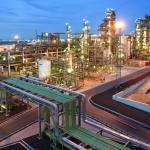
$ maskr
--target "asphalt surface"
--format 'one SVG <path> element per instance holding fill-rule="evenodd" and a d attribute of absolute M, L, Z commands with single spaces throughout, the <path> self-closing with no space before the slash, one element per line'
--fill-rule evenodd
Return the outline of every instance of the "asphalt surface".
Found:
<path fill-rule="evenodd" d="M 0 115 L 0 124 L 14 116 L 28 109 L 27 108 L 27 107 L 32 108 L 30 106 L 25 103 L 21 101 L 20 100 L 18 104 L 17 102 L 17 106 L 14 107 L 13 105 L 14 108 L 12 109 L 11 110 L 8 114 L 8 116 L 4 115 L 7 114 L 5 112 L 1 114 Z"/>
<path fill-rule="evenodd" d="M 4 123 L 0 124 L 0 142 L 5 139 L 9 136 L 14 134 L 19 131 L 31 124 L 37 121 L 38 115 L 37 116 L 38 112 L 38 110 L 39 109 L 35 108 L 31 110 L 30 110 L 27 112 L 23 114 L 18 117 L 11 118 L 11 119 Z"/>
<path fill-rule="evenodd" d="M 134 84 L 148 76 L 150 76 L 150 72 L 146 74 L 135 79 L 133 79 L 129 81 L 122 84 L 121 83 L 121 88 L 118 89 L 114 88 L 108 90 L 104 92 L 94 96 L 90 100 L 92 104 L 96 104 L 97 108 L 99 106 L 97 105 L 105 107 L 117 112 L 134 119 L 138 121 L 148 125 L 150 126 L 150 114 L 135 108 L 121 103 L 116 101 L 112 99 L 112 96 L 117 93 Z"/>
<path fill-rule="evenodd" d="M 128 116 L 132 118 L 136 119 L 145 123 L 150 124 L 150 116 L 149 114 L 139 110 L 133 108 L 112 100 L 112 95 L 133 84 L 137 82 L 150 75 L 150 72 L 133 80 L 131 80 L 121 85 L 123 87 L 122 88 L 116 91 L 116 89 L 114 88 L 93 96 L 91 100 L 92 93 L 88 92 L 86 95 L 88 99 L 87 104 L 87 114 L 91 116 L 110 126 L 114 129 L 119 132 L 121 132 L 129 136 L 142 141 L 148 144 L 150 144 L 150 130 L 147 128 L 145 128 L 139 124 L 131 120 L 118 115 L 112 113 L 107 111 L 104 109 L 102 109 L 101 106 L 108 108 Z M 92 103 L 91 105 L 91 101 L 94 101 L 94 103 L 98 104 L 100 107 L 95 107 Z"/>

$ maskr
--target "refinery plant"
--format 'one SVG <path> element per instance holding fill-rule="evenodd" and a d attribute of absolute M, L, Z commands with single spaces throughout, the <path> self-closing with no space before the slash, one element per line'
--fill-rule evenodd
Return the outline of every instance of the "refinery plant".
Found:
<path fill-rule="evenodd" d="M 1 120 L 7 120 L 9 116 L 20 113 L 15 119 L 18 120 L 17 125 L 11 124 L 14 129 L 19 127 L 24 122 L 24 128 L 20 127 L 22 130 L 31 126 L 36 123 L 38 130 L 36 138 L 24 137 L 18 142 L 12 144 L 18 144 L 29 150 L 35 150 L 31 146 L 35 147 L 39 144 L 31 144 L 36 141 L 44 145 L 41 141 L 45 139 L 50 149 L 58 150 L 62 149 L 77 150 L 139 150 L 148 150 L 150 147 L 148 140 L 143 138 L 150 127 L 148 118 L 149 112 L 149 98 L 144 104 L 142 99 L 134 101 L 130 100 L 133 91 L 136 91 L 139 87 L 144 85 L 144 92 L 140 89 L 143 95 L 147 98 L 149 93 L 149 77 L 150 73 L 149 69 L 150 63 L 150 16 L 145 16 L 145 18 L 136 20 L 135 33 L 129 34 L 123 34 L 124 24 L 116 21 L 116 12 L 112 9 L 107 9 L 103 21 L 98 27 L 97 34 L 91 34 L 88 20 L 83 19 L 81 33 L 73 33 L 70 24 L 66 23 L 66 32 L 62 33 L 56 32 L 52 33 L 44 32 L 40 34 L 36 34 L 36 38 L 31 41 L 21 41 L 18 35 L 14 36 L 15 41 L 7 45 L 3 44 L 0 48 L 0 110 Z M 0 134 L 0 143 L 4 140 L 8 138 L 7 136 L 1 137 L 1 134 L 5 135 L 5 132 Z M 30 124 L 26 124 L 28 117 L 35 117 Z M 145 134 L 137 133 L 140 137 L 135 134 L 139 128 Z M 122 72 L 124 65 L 126 67 L 123 75 Z M 0 149 L 5 150 L 5 146 L 1 146 Z M 140 116 L 148 117 L 144 120 Z M 4 125 L 0 123 L 0 129 Z M 20 133 L 20 129 L 14 131 Z M 111 126 L 109 120 L 113 122 Z M 13 145 L 8 145 L 6 147 L 10 147 Z M 12 132 L 7 135 L 11 136 Z M 106 77 L 108 81 L 105 83 Z M 107 76 L 111 77 L 108 80 Z M 22 120 L 20 124 L 18 122 Z"/>
<path fill-rule="evenodd" d="M 0 60 L 1 68 L 1 72 L 5 76 L 17 76 L 30 74 L 48 83 L 65 87 L 72 89 L 78 89 L 84 86 L 84 81 L 94 78 L 100 81 L 103 81 L 105 74 L 116 72 L 119 65 L 130 65 L 130 59 L 138 59 L 140 51 L 140 58 L 145 60 L 149 58 L 149 53 L 148 46 L 149 41 L 148 37 L 149 25 L 148 21 L 149 17 L 147 15 L 144 21 L 137 20 L 136 31 L 136 35 L 122 35 L 123 26 L 121 27 L 116 27 L 116 15 L 114 9 L 109 9 L 106 11 L 106 15 L 103 21 L 98 28 L 98 34 L 94 35 L 90 34 L 89 25 L 87 20 L 83 19 L 83 25 L 82 32 L 73 34 L 71 32 L 71 26 L 68 24 L 66 24 L 66 33 L 43 33 L 40 35 L 36 35 L 36 39 L 31 42 L 19 42 L 19 37 L 17 36 L 15 37 L 16 41 L 16 45 L 4 51 L 1 51 Z M 140 45 L 140 39 L 143 39 L 145 43 L 142 48 Z M 145 25 L 140 26 L 141 22 Z"/>
<path fill-rule="evenodd" d="M 103 73 L 111 73 L 115 71 L 115 66 L 117 63 L 118 59 L 122 59 L 122 61 L 128 57 L 125 52 L 121 52 L 121 58 L 118 58 L 118 54 L 117 50 L 119 47 L 118 35 L 116 34 L 115 23 L 115 19 L 116 19 L 114 10 L 108 10 L 103 24 L 101 24 L 98 30 L 99 31 L 98 35 L 90 35 L 89 25 L 88 21 L 83 19 L 83 28 L 81 33 L 71 35 L 71 26 L 68 24 L 66 24 L 66 33 L 42 33 L 42 35 L 37 35 L 35 40 L 31 43 L 20 43 L 18 38 L 16 38 L 16 45 L 12 49 L 1 52 L 0 61 L 1 67 L 1 71 L 4 76 L 17 76 L 29 74 L 41 79 L 48 83 L 65 87 L 72 89 L 78 89 L 84 86 L 84 81 L 93 78 L 99 80 L 103 80 Z"/>

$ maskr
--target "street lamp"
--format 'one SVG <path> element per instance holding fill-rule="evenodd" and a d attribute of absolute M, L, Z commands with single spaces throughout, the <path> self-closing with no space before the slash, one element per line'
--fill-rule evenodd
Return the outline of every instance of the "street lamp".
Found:
<path fill-rule="evenodd" d="M 117 74 L 117 78 L 119 79 L 117 87 L 120 87 L 121 81 L 121 69 L 122 65 L 121 62 L 122 50 L 122 46 L 121 39 L 122 31 L 125 25 L 123 22 L 119 21 L 117 21 L 115 25 L 115 27 L 118 31 L 119 35 L 119 51 L 117 51 L 117 72 L 118 70 Z M 119 73 L 119 78 L 118 76 Z"/>

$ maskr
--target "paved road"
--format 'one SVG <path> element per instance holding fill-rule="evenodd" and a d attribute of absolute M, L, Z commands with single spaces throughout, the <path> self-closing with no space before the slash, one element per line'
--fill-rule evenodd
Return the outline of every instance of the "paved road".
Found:
<path fill-rule="evenodd" d="M 112 95 L 113 95 L 117 92 L 119 92 L 128 87 L 132 85 L 141 80 L 147 76 L 150 76 L 150 72 L 148 73 L 146 73 L 146 74 L 139 77 L 135 79 L 133 79 L 129 81 L 122 84 L 121 85 L 122 88 L 118 89 L 113 88 L 106 91 L 102 93 L 96 95 L 92 97 L 90 101 L 93 103 L 91 104 L 98 104 L 95 106 L 102 106 L 110 109 L 117 112 L 134 119 L 145 124 L 150 125 L 150 114 L 143 111 L 141 111 L 137 109 L 126 105 L 116 101 L 112 100 Z"/>
<path fill-rule="evenodd" d="M 141 126 L 133 121 L 130 120 L 116 115 L 101 109 L 97 107 L 97 108 L 90 103 L 90 98 L 88 102 L 87 100 L 87 110 L 88 114 L 96 118 L 109 124 L 110 125 L 112 125 L 112 127 L 125 132 L 131 136 L 135 137 L 140 140 L 147 143 L 148 144 L 150 144 L 150 130 Z M 148 124 L 150 125 L 150 116 L 149 114 L 127 106 L 118 102 L 113 101 L 111 97 L 116 91 L 115 89 L 111 89 L 104 92 L 94 96 L 91 100 L 98 104 L 99 105 L 103 105 L 101 106 L 107 107 L 115 111 L 117 111 L 135 119 L 139 119 L 138 120 Z M 129 86 L 142 79 L 146 76 L 149 76 L 150 74 L 150 73 L 149 73 L 137 78 L 126 83 L 121 86 L 124 87 L 116 92 L 118 92 L 123 89 Z M 89 99 L 92 95 L 92 93 L 88 92 L 87 96 Z"/>
<path fill-rule="evenodd" d="M 6 123 L 0 125 L 0 141 L 1 141 L 6 138 L 10 135 L 21 129 L 22 129 L 26 126 L 30 125 L 32 123 L 36 122 L 38 117 L 38 109 L 36 108 L 34 108 L 32 109 L 27 112 L 23 114 L 18 117 L 16 117 L 13 119 L 11 119 Z"/>

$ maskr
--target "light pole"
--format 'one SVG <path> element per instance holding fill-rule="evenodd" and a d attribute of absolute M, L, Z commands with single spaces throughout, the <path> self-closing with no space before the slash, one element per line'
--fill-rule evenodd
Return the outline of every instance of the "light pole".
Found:
<path fill-rule="evenodd" d="M 121 81 L 121 69 L 122 65 L 121 61 L 122 53 L 122 46 L 121 39 L 122 31 L 124 27 L 124 23 L 120 21 L 116 22 L 115 26 L 118 31 L 119 37 L 119 46 L 117 52 L 117 75 L 118 83 L 117 87 L 120 87 Z"/>

